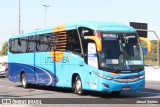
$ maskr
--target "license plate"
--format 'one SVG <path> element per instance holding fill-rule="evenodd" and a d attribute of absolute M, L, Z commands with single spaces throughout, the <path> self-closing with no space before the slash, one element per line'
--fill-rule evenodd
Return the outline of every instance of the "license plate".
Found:
<path fill-rule="evenodd" d="M 123 90 L 130 90 L 130 87 L 123 87 Z"/>

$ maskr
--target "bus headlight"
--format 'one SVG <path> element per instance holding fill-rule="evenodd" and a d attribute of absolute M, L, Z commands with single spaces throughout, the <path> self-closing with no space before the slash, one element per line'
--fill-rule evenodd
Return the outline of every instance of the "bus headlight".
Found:
<path fill-rule="evenodd" d="M 96 72 L 93 72 L 94 74 L 104 79 L 109 80 L 113 80 L 113 78 L 108 76 L 106 76 Z"/>
<path fill-rule="evenodd" d="M 138 77 L 141 79 L 145 78 L 145 75 L 142 75 Z"/>

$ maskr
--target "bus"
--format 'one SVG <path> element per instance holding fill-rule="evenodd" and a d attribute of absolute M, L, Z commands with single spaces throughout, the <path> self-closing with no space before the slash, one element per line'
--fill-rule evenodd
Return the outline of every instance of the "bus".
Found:
<path fill-rule="evenodd" d="M 48 86 L 71 88 L 73 92 L 79 95 L 83 94 L 87 90 L 91 91 L 106 92 L 116 94 L 118 94 L 123 91 L 132 90 L 139 90 L 144 89 L 145 85 L 145 80 L 144 61 L 142 48 L 141 41 L 145 41 L 148 46 L 148 52 L 150 52 L 152 48 L 151 43 L 148 39 L 139 37 L 135 29 L 129 26 L 118 23 L 110 22 L 103 22 L 86 21 L 82 22 L 76 22 L 65 24 L 56 25 L 56 26 L 48 28 L 36 30 L 32 32 L 23 34 L 16 35 L 12 36 L 9 40 L 8 57 L 8 64 L 9 80 L 15 82 L 22 82 L 22 87 L 27 88 L 30 84 Z"/>

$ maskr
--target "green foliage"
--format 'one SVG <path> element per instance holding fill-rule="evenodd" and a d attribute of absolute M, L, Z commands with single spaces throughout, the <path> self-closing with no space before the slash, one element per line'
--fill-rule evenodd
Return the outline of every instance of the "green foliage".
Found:
<path fill-rule="evenodd" d="M 0 55 L 3 56 L 3 55 L 7 55 L 8 47 L 8 41 L 7 41 L 3 44 L 2 49 L 0 52 Z"/>
<path fill-rule="evenodd" d="M 148 55 L 144 55 L 144 58 L 145 62 L 153 62 L 153 63 L 157 61 L 157 40 L 153 40 L 151 41 L 152 43 L 152 52 L 148 53 L 146 54 Z M 141 42 L 143 48 L 147 48 L 147 44 L 143 42 Z"/>
<path fill-rule="evenodd" d="M 148 60 L 157 61 L 157 53 L 149 53 L 146 55 L 144 55 L 144 59 L 150 61 Z"/>

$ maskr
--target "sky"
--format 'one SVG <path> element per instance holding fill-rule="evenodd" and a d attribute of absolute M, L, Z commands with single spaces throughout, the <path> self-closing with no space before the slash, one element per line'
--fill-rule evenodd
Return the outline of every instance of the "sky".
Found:
<path fill-rule="evenodd" d="M 116 22 L 124 24 L 129 25 L 130 22 L 136 22 L 147 23 L 148 25 L 148 29 L 150 30 L 154 30 L 160 38 L 160 13 L 159 15 L 160 8 L 159 3 L 160 5 L 160 0 L 20 0 L 21 4 L 20 2 L 21 29 L 24 33 L 26 32 L 30 32 L 36 29 L 44 28 L 45 26 L 45 7 L 42 5 L 49 5 L 49 6 L 46 11 L 46 27 L 54 26 L 54 25 L 58 24 L 62 24 L 70 22 L 83 21 L 91 21 L 112 22 Z M 18 34 L 19 30 L 19 0 L 0 0 L 0 48 L 3 43 L 8 40 L 9 37 L 15 34 Z M 152 32 L 148 34 L 149 39 L 155 39 L 155 34 L 154 36 Z"/>

